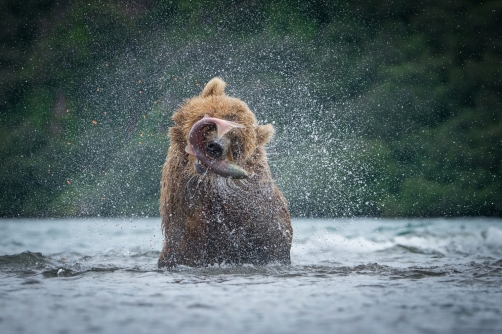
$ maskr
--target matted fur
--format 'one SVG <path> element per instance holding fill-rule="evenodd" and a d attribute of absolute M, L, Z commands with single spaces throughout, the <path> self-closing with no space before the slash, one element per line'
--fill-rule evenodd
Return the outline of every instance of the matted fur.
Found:
<path fill-rule="evenodd" d="M 274 129 L 270 124 L 258 126 L 254 115 L 243 101 L 224 94 L 225 82 L 219 78 L 214 78 L 208 82 L 200 95 L 186 101 L 173 116 L 174 124 L 169 133 L 171 143 L 162 174 L 160 208 L 164 238 L 164 246 L 159 261 L 159 267 L 180 265 L 199 266 L 226 263 L 241 264 L 245 263 L 264 264 L 271 262 L 290 263 L 290 250 L 293 233 L 290 218 L 285 199 L 273 182 L 267 160 L 264 145 L 273 138 Z M 206 115 L 213 117 L 233 121 L 246 127 L 243 129 L 233 130 L 227 134 L 231 140 L 234 163 L 245 169 L 249 175 L 248 179 L 240 180 L 225 178 L 212 173 L 201 175 L 196 172 L 194 167 L 195 157 L 185 152 L 189 132 L 193 125 Z"/>

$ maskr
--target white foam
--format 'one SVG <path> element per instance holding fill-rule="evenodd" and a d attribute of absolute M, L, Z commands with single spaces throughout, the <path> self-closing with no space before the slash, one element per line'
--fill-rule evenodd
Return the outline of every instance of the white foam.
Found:
<path fill-rule="evenodd" d="M 502 249 L 502 229 L 496 227 L 490 226 L 483 235 L 484 235 L 486 244 L 492 247 L 501 247 Z"/>

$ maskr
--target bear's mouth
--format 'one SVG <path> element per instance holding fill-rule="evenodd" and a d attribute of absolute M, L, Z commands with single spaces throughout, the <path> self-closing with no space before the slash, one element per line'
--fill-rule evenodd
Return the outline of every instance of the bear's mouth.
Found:
<path fill-rule="evenodd" d="M 197 158 L 194 164 L 195 170 L 198 174 L 207 174 L 208 172 L 208 168 L 201 163 L 200 162 Z"/>
<path fill-rule="evenodd" d="M 229 149 L 230 142 L 224 135 L 233 129 L 238 128 L 245 128 L 241 124 L 221 119 L 210 117 L 206 116 L 194 124 L 190 131 L 188 141 L 185 151 L 196 158 L 194 165 L 196 173 L 203 174 L 211 172 L 224 177 L 239 179 L 247 178 L 248 175 L 246 171 L 232 161 L 232 155 Z M 209 141 L 207 134 L 208 127 L 213 127 L 216 126 L 216 132 Z"/>

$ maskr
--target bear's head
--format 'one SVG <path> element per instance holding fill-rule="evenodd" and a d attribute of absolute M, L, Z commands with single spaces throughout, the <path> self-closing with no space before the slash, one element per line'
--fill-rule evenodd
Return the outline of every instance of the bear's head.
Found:
<path fill-rule="evenodd" d="M 222 79 L 216 77 L 208 82 L 200 95 L 186 101 L 173 116 L 174 124 L 170 131 L 171 147 L 180 154 L 185 154 L 188 159 L 187 169 L 189 173 L 237 178 L 244 178 L 251 174 L 259 172 L 255 167 L 261 169 L 266 162 L 264 146 L 273 137 L 274 129 L 270 124 L 264 125 L 258 125 L 255 116 L 244 102 L 236 98 L 227 96 L 224 91 L 226 84 Z"/>

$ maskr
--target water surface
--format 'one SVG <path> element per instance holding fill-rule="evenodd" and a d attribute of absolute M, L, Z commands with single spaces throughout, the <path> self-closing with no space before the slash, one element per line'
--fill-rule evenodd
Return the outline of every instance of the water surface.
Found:
<path fill-rule="evenodd" d="M 494 219 L 441 219 L 393 220 L 373 219 L 293 220 L 294 236 L 291 266 L 219 266 L 198 269 L 182 267 L 170 271 L 157 269 L 156 265 L 162 241 L 159 218 L 137 219 L 95 219 L 0 220 L 0 333 L 256 333 L 498 333 L 502 332 L 502 221 Z"/>

